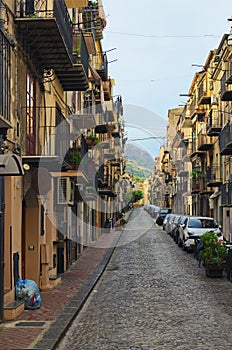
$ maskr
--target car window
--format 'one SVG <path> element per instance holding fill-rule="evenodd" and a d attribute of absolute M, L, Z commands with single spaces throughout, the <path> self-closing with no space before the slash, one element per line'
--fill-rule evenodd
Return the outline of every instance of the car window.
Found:
<path fill-rule="evenodd" d="M 197 218 L 190 218 L 189 220 L 188 227 L 191 228 L 217 228 L 218 226 L 218 225 L 215 220 L 211 219 Z"/>
<path fill-rule="evenodd" d="M 202 219 L 202 226 L 205 228 L 217 228 L 218 226 L 217 222 L 213 220 L 208 219 L 204 219 L 203 221 Z"/>
<path fill-rule="evenodd" d="M 160 209 L 160 213 L 162 214 L 166 214 L 170 213 L 170 209 L 168 208 L 162 208 L 164 209 Z"/>
<path fill-rule="evenodd" d="M 186 219 L 186 217 L 181 217 L 180 224 L 184 224 L 184 223 Z"/>
<path fill-rule="evenodd" d="M 204 227 L 202 225 L 202 221 L 199 219 L 197 219 L 193 218 L 195 219 L 190 218 L 188 223 L 188 227 L 191 228 L 200 228 Z"/>

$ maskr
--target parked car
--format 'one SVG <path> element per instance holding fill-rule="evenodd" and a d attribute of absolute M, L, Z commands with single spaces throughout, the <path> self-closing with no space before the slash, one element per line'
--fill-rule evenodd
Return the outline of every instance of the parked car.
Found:
<path fill-rule="evenodd" d="M 175 232 L 181 217 L 181 215 L 177 214 L 175 214 L 170 226 L 170 231 L 169 233 L 172 238 L 173 236 L 173 240 L 174 238 Z"/>
<path fill-rule="evenodd" d="M 171 235 L 173 228 L 173 223 L 175 219 L 175 214 L 167 214 L 164 220 L 165 221 L 167 217 L 167 221 L 165 227 L 165 231 L 166 233 Z"/>
<path fill-rule="evenodd" d="M 162 226 L 163 224 L 164 218 L 165 218 L 167 214 L 171 213 L 172 209 L 170 208 L 160 208 L 159 212 L 158 213 L 158 217 L 157 215 L 156 221 L 157 225 Z"/>
<path fill-rule="evenodd" d="M 219 226 L 217 222 L 212 217 L 192 216 L 187 216 L 184 221 L 183 224 L 180 224 L 179 229 L 179 235 L 178 244 L 183 247 L 183 250 L 187 250 L 190 251 L 194 249 L 195 245 L 196 239 L 203 235 L 206 232 L 211 231 L 216 233 L 220 235 L 221 236 L 222 235 L 221 230 L 221 226 Z"/>
<path fill-rule="evenodd" d="M 157 218 L 159 211 L 160 208 L 157 206 L 153 205 L 151 211 L 151 217 L 155 219 Z"/>
<path fill-rule="evenodd" d="M 173 238 L 173 239 L 176 243 L 176 244 L 180 243 L 178 242 L 179 240 L 179 229 L 181 224 L 183 224 L 187 216 L 185 215 L 180 215 L 178 219 L 178 221 L 172 234 Z"/>
<path fill-rule="evenodd" d="M 163 224 L 163 230 L 166 231 L 166 225 L 168 221 L 170 216 L 171 216 L 171 214 L 167 214 L 164 219 Z"/>

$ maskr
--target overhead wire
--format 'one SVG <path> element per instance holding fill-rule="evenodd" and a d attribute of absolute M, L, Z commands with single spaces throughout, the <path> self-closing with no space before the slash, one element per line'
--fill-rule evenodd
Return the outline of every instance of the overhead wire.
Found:
<path fill-rule="evenodd" d="M 106 30 L 106 32 L 114 34 L 124 35 L 140 37 L 155 38 L 159 39 L 160 37 L 161 39 L 168 38 L 202 38 L 213 37 L 217 38 L 220 36 L 212 34 L 196 35 L 152 35 L 154 34 L 150 35 L 134 33 L 123 32 L 113 31 Z"/>

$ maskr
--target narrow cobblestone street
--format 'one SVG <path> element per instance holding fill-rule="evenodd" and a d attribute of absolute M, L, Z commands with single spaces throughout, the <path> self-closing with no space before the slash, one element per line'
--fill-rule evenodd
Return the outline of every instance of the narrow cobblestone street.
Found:
<path fill-rule="evenodd" d="M 228 350 L 232 348 L 232 284 L 225 279 L 212 279 L 205 277 L 204 267 L 199 268 L 198 263 L 193 256 L 182 251 L 161 228 L 156 226 L 148 214 L 140 209 L 134 209 L 119 246 L 115 251 L 102 277 L 82 310 L 63 340 L 58 349 L 81 350 L 126 350 L 130 349 L 157 350 L 171 349 Z M 134 235 L 137 239 L 132 241 Z"/>

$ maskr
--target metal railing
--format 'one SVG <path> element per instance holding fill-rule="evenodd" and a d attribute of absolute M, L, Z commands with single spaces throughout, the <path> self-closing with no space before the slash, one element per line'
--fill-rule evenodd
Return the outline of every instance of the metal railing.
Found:
<path fill-rule="evenodd" d="M 50 156 L 58 156 L 64 160 L 69 156 L 70 136 L 70 125 L 58 106 L 56 107 L 51 106 L 47 107 L 36 107 L 36 117 L 40 124 L 39 129 L 40 140 L 39 138 L 40 148 L 39 155 Z"/>
<path fill-rule="evenodd" d="M 209 166 L 206 172 L 206 179 L 208 183 L 219 182 L 222 180 L 222 171 L 221 167 L 217 165 Z"/>
<path fill-rule="evenodd" d="M 221 187 L 221 205 L 224 206 L 231 206 L 232 204 L 232 183 L 226 183 L 228 184 L 223 184 Z"/>
<path fill-rule="evenodd" d="M 79 62 L 83 65 L 86 76 L 88 77 L 88 67 L 89 55 L 86 43 L 84 37 L 83 32 L 80 30 L 79 30 L 77 25 L 75 24 L 73 27 L 72 31 L 73 33 L 73 50 L 72 55 L 73 53 L 73 63 L 79 63 Z"/>
<path fill-rule="evenodd" d="M 220 112 L 215 110 L 213 111 L 211 110 L 208 116 L 207 125 L 207 131 L 212 128 L 221 128 L 222 124 L 222 120 L 221 113 L 218 113 Z"/>
<path fill-rule="evenodd" d="M 230 123 L 229 123 L 222 129 L 220 134 L 219 136 L 219 140 L 220 152 L 221 152 L 227 148 L 228 146 L 232 144 L 232 124 Z"/>
<path fill-rule="evenodd" d="M 72 23 L 64 0 L 16 0 L 15 10 L 16 18 L 30 18 L 41 19 L 54 18 L 56 21 L 58 27 L 63 38 L 70 53 L 72 52 Z"/>
<path fill-rule="evenodd" d="M 226 73 L 225 71 L 221 79 L 221 99 L 223 95 L 226 91 Z"/>

